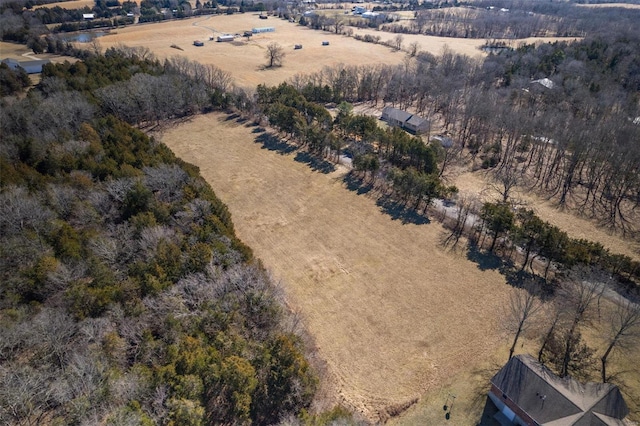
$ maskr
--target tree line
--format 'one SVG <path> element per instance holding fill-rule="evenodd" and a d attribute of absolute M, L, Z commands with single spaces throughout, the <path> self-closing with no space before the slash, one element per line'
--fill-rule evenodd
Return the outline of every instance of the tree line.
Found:
<path fill-rule="evenodd" d="M 139 125 L 195 112 L 192 106 L 204 107 L 188 98 L 171 109 L 166 98 L 157 98 L 149 108 L 161 110 L 143 117 L 113 108 L 111 92 L 133 80 L 149 91 L 148 97 L 159 96 L 150 86 L 177 81 L 171 76 L 178 72 L 211 102 L 220 99 L 215 90 L 227 90 L 231 83 L 225 74 L 176 59 L 162 64 L 143 50 L 113 49 L 84 61 L 46 66 L 41 83 L 22 97 L 2 97 L 0 112 L 1 140 L 0 163 L 0 278 L 0 421 L 6 424 L 79 423 L 196 425 L 203 424 L 276 424 L 283 421 L 313 422 L 348 417 L 340 408 L 317 416 L 307 413 L 317 388 L 317 375 L 306 358 L 298 322 L 283 305 L 281 293 L 247 246 L 236 238 L 229 211 L 199 174 L 198 169 L 176 158 L 169 149 L 124 121 Z"/>

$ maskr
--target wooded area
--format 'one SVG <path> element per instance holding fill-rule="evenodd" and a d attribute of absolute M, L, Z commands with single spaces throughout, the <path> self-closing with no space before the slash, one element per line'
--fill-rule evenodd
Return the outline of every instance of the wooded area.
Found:
<path fill-rule="evenodd" d="M 0 421 L 7 424 L 211 424 L 273 424 L 291 415 L 303 415 L 314 395 L 317 379 L 304 355 L 301 337 L 288 311 L 283 308 L 280 291 L 243 243 L 235 237 L 230 214 L 195 168 L 174 157 L 170 150 L 110 113 L 124 115 L 135 125 L 190 113 L 203 106 L 198 99 L 184 98 L 178 105 L 175 90 L 162 99 L 149 91 L 163 90 L 178 81 L 188 82 L 207 99 L 216 99 L 216 88 L 200 86 L 186 74 L 176 79 L 180 60 L 163 64 L 130 51 L 112 50 L 79 63 L 48 66 L 38 87 L 22 98 L 3 97 L 1 110 L 0 279 Z M 134 115 L 129 108 L 111 112 L 113 93 L 134 82 L 154 102 Z M 184 97 L 197 91 L 185 90 Z"/>

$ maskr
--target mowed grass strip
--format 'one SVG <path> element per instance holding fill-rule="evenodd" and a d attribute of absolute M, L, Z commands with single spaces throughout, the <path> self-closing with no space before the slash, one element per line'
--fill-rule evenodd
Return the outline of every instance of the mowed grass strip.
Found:
<path fill-rule="evenodd" d="M 164 133 L 162 139 L 178 156 L 200 167 L 201 173 L 231 210 L 238 236 L 250 246 L 284 288 L 288 304 L 301 315 L 308 330 L 315 339 L 319 356 L 327 363 L 328 374 L 323 381 L 332 389 L 335 400 L 375 421 L 386 407 L 404 403 L 424 393 L 432 391 L 461 371 L 472 369 L 494 355 L 497 348 L 506 344 L 499 331 L 499 310 L 507 299 L 509 287 L 497 271 L 481 269 L 462 254 L 445 253 L 438 244 L 443 229 L 437 221 L 423 225 L 405 224 L 381 211 L 373 198 L 348 190 L 343 182 L 344 168 L 327 174 L 311 170 L 307 164 L 295 160 L 297 152 L 284 154 L 264 148 L 257 140 L 262 135 L 254 128 L 217 113 L 197 117 Z"/>

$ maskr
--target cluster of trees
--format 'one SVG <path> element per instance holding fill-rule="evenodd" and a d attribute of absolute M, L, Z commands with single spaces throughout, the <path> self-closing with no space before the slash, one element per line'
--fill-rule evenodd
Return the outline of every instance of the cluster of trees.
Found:
<path fill-rule="evenodd" d="M 12 95 L 22 92 L 23 90 L 31 85 L 31 81 L 28 75 L 24 69 L 20 68 L 16 70 L 11 69 L 8 65 L 3 62 L 0 65 L 0 97 Z"/>
<path fill-rule="evenodd" d="M 453 136 L 457 152 L 470 156 L 472 167 L 485 167 L 555 199 L 562 205 L 579 206 L 581 211 L 613 228 L 632 233 L 639 203 L 640 154 L 637 148 L 639 107 L 634 97 L 640 87 L 640 74 L 636 59 L 639 55 L 640 35 L 636 33 L 588 38 L 571 44 L 561 43 L 526 45 L 488 57 L 481 62 L 445 51 L 439 57 L 421 51 L 400 66 L 340 66 L 293 78 L 290 82 L 310 99 L 387 104 L 414 111 L 441 122 Z"/>
<path fill-rule="evenodd" d="M 513 290 L 504 311 L 505 328 L 513 337 L 509 353 L 509 359 L 513 356 L 520 337 L 534 328 L 539 336 L 538 360 L 547 365 L 562 377 L 572 376 L 580 379 L 591 380 L 599 367 L 599 377 L 602 383 L 612 381 L 624 384 L 623 371 L 611 373 L 607 368 L 611 355 L 624 354 L 634 349 L 640 340 L 640 305 L 626 300 L 615 300 L 608 307 L 601 306 L 601 301 L 609 278 L 593 269 L 587 268 L 573 268 L 563 281 L 556 297 L 550 300 L 540 298 L 532 281 L 526 282 L 522 288 Z M 581 330 L 588 326 L 594 326 L 599 329 L 598 338 L 594 340 L 591 347 L 586 344 L 581 334 Z"/>
<path fill-rule="evenodd" d="M 601 244 L 583 239 L 575 239 L 568 236 L 566 232 L 536 216 L 533 211 L 525 208 L 514 208 L 510 202 L 485 202 L 478 213 L 482 223 L 477 230 L 481 235 L 485 230 L 491 238 L 489 252 L 493 253 L 497 243 L 500 239 L 504 255 L 510 262 L 520 255 L 516 249 L 518 246 L 523 252 L 520 269 L 521 273 L 528 267 L 533 275 L 538 272 L 534 267 L 537 259 L 545 259 L 546 265 L 542 274 L 546 282 L 552 264 L 557 265 L 557 270 L 564 270 L 579 266 L 595 268 L 617 276 L 622 281 L 630 283 L 640 280 L 640 262 L 633 260 L 629 256 L 612 253 Z M 466 226 L 466 222 L 456 223 L 455 233 Z"/>
<path fill-rule="evenodd" d="M 271 125 L 295 139 L 302 147 L 306 147 L 310 152 L 321 156 L 334 155 L 337 160 L 345 147 L 353 157 L 353 164 L 356 172 L 369 173 L 374 181 L 379 170 L 384 180 L 388 180 L 396 193 L 403 201 L 405 205 L 411 204 L 416 211 L 423 205 L 423 213 L 431 203 L 432 199 L 446 197 L 457 191 L 455 187 L 446 187 L 439 178 L 438 157 L 440 153 L 437 146 L 426 145 L 420 137 L 412 136 L 397 127 L 385 129 L 378 127 L 375 117 L 360 115 L 354 115 L 350 103 L 342 102 L 338 107 L 338 112 L 334 120 L 325 107 L 316 102 L 308 101 L 304 94 L 309 93 L 312 98 L 322 97 L 332 92 L 332 89 L 316 91 L 311 86 L 307 86 L 300 92 L 291 85 L 283 83 L 276 87 L 259 86 L 257 92 L 257 101 L 259 112 L 267 117 Z"/>
<path fill-rule="evenodd" d="M 208 70 L 178 59 L 162 64 L 140 51 L 114 49 L 83 62 L 48 66 L 39 85 L 22 98 L 2 97 L 0 111 L 1 141 L 0 158 L 0 296 L 0 421 L 4 424 L 99 424 L 275 424 L 296 415 L 312 424 L 318 419 L 305 413 L 315 393 L 317 379 L 305 357 L 295 321 L 284 308 L 279 290 L 252 255 L 251 250 L 236 238 L 229 212 L 194 167 L 176 158 L 168 148 L 111 114 L 103 93 L 133 79 L 158 84 L 177 71 L 190 80 L 214 78 Z M 321 418 L 345 417 L 338 409 Z"/>

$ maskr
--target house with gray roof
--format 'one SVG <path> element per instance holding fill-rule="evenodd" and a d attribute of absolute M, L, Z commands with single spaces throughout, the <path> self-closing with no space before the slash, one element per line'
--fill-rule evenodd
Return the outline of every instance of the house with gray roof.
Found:
<path fill-rule="evenodd" d="M 417 115 L 398 109 L 388 106 L 383 109 L 381 119 L 390 124 L 388 125 L 399 127 L 415 134 L 423 133 L 429 130 L 430 124 L 428 120 Z"/>
<path fill-rule="evenodd" d="M 501 425 L 512 425 L 531 426 L 535 425 L 556 426 L 624 426 L 623 420 L 629 411 L 618 387 L 609 383 L 581 383 L 571 378 L 560 378 L 529 355 L 519 355 L 512 358 L 491 380 L 491 389 L 488 396 L 499 410 L 494 417 Z"/>
<path fill-rule="evenodd" d="M 46 59 L 38 60 L 20 61 L 10 58 L 8 58 L 1 61 L 6 64 L 8 67 L 15 70 L 19 67 L 23 68 L 28 74 L 42 73 L 42 67 L 46 64 L 50 63 L 50 60 Z"/>

